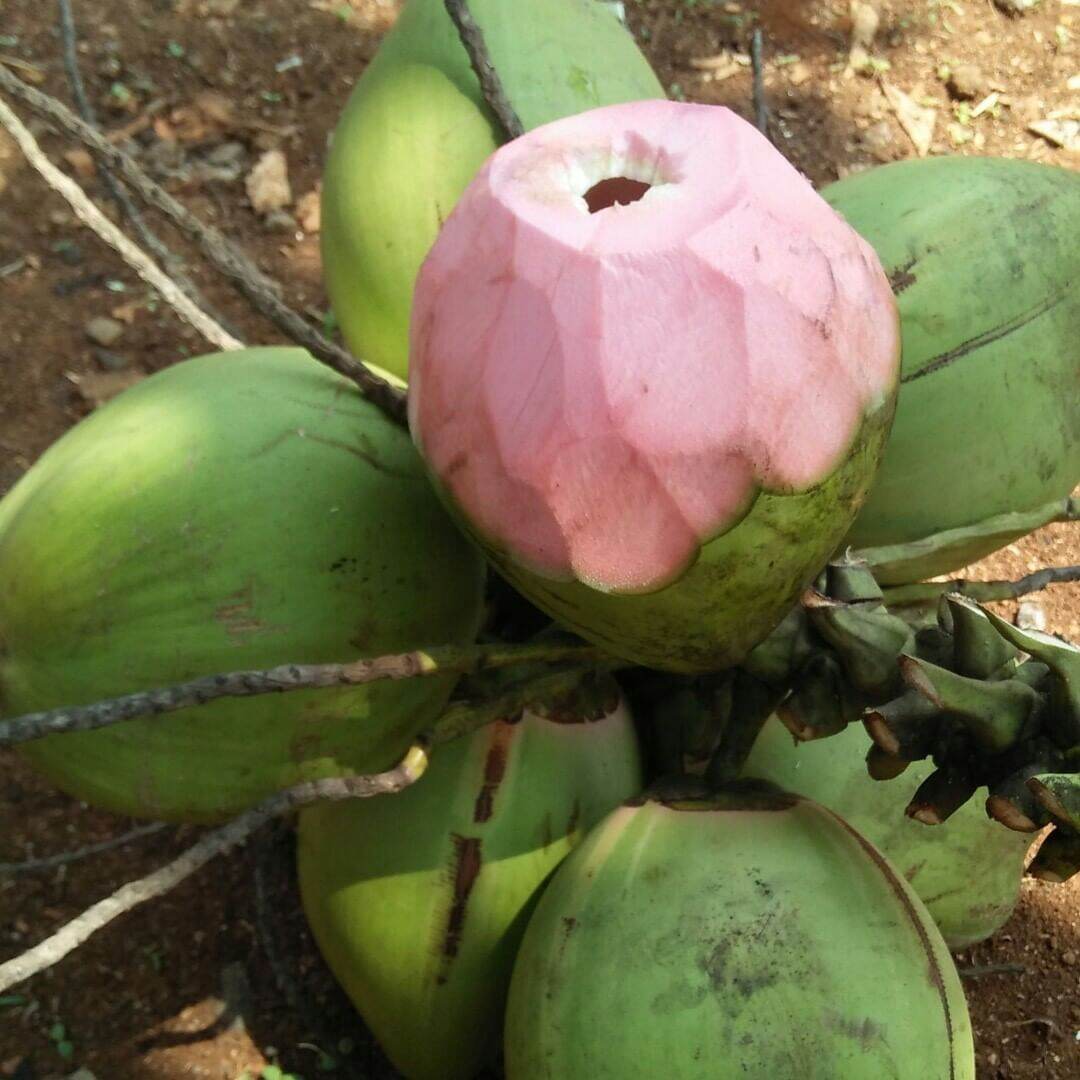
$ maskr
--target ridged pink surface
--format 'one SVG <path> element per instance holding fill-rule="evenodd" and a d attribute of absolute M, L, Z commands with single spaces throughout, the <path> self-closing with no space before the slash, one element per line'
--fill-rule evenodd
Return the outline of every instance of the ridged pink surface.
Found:
<path fill-rule="evenodd" d="M 430 468 L 480 535 L 532 571 L 608 591 L 648 591 L 674 578 L 694 559 L 700 545 L 738 521 L 759 486 L 777 492 L 804 490 L 825 478 L 843 459 L 866 413 L 891 393 L 898 367 L 898 328 L 892 294 L 874 252 L 751 125 L 722 107 L 655 101 L 603 108 L 538 128 L 495 152 L 474 180 L 445 224 L 416 281 L 411 339 L 409 409 L 411 431 Z M 638 202 L 590 213 L 581 196 L 595 181 L 614 175 L 661 179 Z"/>

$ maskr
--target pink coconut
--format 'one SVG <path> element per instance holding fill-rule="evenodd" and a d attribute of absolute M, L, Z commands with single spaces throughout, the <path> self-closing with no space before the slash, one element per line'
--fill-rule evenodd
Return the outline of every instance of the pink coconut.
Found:
<path fill-rule="evenodd" d="M 737 530 L 762 491 L 780 497 L 817 489 L 865 451 L 868 420 L 883 440 L 895 396 L 899 357 L 898 316 L 888 283 L 873 250 L 815 193 L 807 181 L 750 125 L 726 108 L 651 101 L 603 108 L 540 127 L 497 151 L 475 178 L 442 230 L 416 281 L 411 338 L 409 412 L 412 435 L 450 504 L 526 593 L 590 637 L 621 638 L 619 619 L 605 616 L 602 636 L 549 598 L 563 583 L 576 584 L 578 597 L 668 593 L 718 538 Z M 802 511 L 791 526 L 814 534 L 788 542 L 801 585 L 816 573 L 853 518 L 871 476 L 843 483 L 845 494 L 829 514 Z M 623 653 L 645 659 L 632 643 Z"/>

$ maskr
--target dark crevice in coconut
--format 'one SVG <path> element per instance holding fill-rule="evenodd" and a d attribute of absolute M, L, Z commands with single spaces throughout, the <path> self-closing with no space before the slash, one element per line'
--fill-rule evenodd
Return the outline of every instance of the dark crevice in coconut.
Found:
<path fill-rule="evenodd" d="M 596 213 L 617 204 L 627 205 L 640 200 L 651 187 L 648 183 L 620 176 L 603 179 L 586 191 L 584 197 L 590 213 Z"/>

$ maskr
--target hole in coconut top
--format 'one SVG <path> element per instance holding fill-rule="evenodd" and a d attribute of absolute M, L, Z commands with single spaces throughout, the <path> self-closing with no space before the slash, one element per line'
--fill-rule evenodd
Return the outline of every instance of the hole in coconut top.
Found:
<path fill-rule="evenodd" d="M 590 213 L 596 213 L 617 204 L 628 205 L 641 199 L 652 186 L 648 183 L 623 176 L 602 179 L 585 192 L 584 198 Z"/>

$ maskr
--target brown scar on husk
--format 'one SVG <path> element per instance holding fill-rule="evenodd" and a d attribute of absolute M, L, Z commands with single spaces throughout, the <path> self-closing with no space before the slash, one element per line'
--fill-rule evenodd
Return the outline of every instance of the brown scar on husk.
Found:
<path fill-rule="evenodd" d="M 917 278 L 911 271 L 918 260 L 916 256 L 912 256 L 906 262 L 892 270 L 888 275 L 888 280 L 893 293 L 898 295 L 906 289 L 917 282 Z"/>
<path fill-rule="evenodd" d="M 514 725 L 500 719 L 492 725 L 491 739 L 485 759 L 483 779 L 481 788 L 476 800 L 473 817 L 475 823 L 479 824 L 489 821 L 493 814 L 495 798 L 506 771 L 510 745 L 514 731 Z"/>
<path fill-rule="evenodd" d="M 481 839 L 474 837 L 464 837 L 458 834 L 451 834 L 454 846 L 453 879 L 453 896 L 442 941 L 441 951 L 445 961 L 443 969 L 437 980 L 440 985 L 446 982 L 450 963 L 458 954 L 465 923 L 468 900 L 482 866 Z"/>
<path fill-rule="evenodd" d="M 225 597 L 226 602 L 216 608 L 214 612 L 214 619 L 219 622 L 232 642 L 236 644 L 245 644 L 253 637 L 260 633 L 265 632 L 268 628 L 263 622 L 254 617 L 254 584 L 249 581 L 243 588 Z"/>

